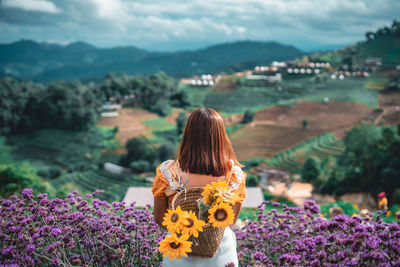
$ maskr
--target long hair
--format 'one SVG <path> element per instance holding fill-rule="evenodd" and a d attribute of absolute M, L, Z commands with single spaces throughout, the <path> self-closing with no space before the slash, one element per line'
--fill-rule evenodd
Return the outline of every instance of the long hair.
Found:
<path fill-rule="evenodd" d="M 225 130 L 223 119 L 219 113 L 210 108 L 198 108 L 191 113 L 186 123 L 177 154 L 177 159 L 182 170 L 190 173 L 210 175 L 216 177 L 225 175 L 229 170 L 229 160 L 232 159 L 236 165 L 240 165 L 236 158 L 230 141 Z"/>

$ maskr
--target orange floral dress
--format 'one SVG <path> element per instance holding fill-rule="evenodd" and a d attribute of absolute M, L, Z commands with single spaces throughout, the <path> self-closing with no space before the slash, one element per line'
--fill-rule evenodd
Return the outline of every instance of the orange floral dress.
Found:
<path fill-rule="evenodd" d="M 174 160 L 167 160 L 158 166 L 156 170 L 156 175 L 153 182 L 152 191 L 155 198 L 162 199 L 168 199 L 170 205 L 173 198 L 176 193 L 176 189 L 178 185 L 178 169 L 176 165 Z M 230 164 L 230 170 L 225 176 L 225 181 L 229 183 L 230 188 L 235 192 L 237 192 L 243 201 L 246 196 L 246 189 L 245 185 L 246 177 L 246 173 L 242 171 L 240 167 L 234 165 L 232 159 L 229 164 Z"/>

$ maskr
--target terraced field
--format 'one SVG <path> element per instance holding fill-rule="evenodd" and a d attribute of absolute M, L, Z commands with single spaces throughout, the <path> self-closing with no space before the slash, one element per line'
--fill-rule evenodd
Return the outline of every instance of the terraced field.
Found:
<path fill-rule="evenodd" d="M 303 120 L 307 120 L 307 129 L 317 129 L 327 131 L 332 131 L 353 126 L 362 120 L 368 120 L 374 111 L 372 108 L 362 104 L 351 102 L 337 102 L 335 101 L 327 103 L 310 102 L 306 101 L 302 101 L 292 106 L 276 106 L 260 110 L 255 114 L 254 121 L 256 123 L 267 123 L 285 126 L 290 126 L 301 127 Z"/>
<path fill-rule="evenodd" d="M 91 170 L 84 172 L 77 172 L 71 173 L 59 179 L 52 181 L 53 186 L 57 187 L 68 183 L 76 185 L 79 190 L 84 193 L 89 193 L 93 192 L 97 189 L 104 190 L 106 193 L 99 195 L 100 198 L 109 201 L 121 201 L 125 195 L 128 187 L 135 186 L 151 186 L 151 184 L 145 181 L 144 178 L 136 177 L 129 175 L 118 175 L 112 174 L 102 170 Z"/>
<path fill-rule="evenodd" d="M 255 116 L 254 122 L 247 125 L 243 128 L 238 130 L 231 135 L 231 139 L 237 156 L 239 160 L 248 160 L 255 157 L 270 158 L 282 150 L 286 150 L 303 142 L 311 138 L 321 135 L 326 132 L 336 132 L 341 133 L 353 127 L 363 120 L 369 119 L 374 113 L 373 109 L 362 104 L 350 102 L 333 102 L 327 103 L 301 102 L 293 106 L 276 106 L 258 111 Z M 305 119 L 307 122 L 307 126 L 304 130 L 302 124 Z"/>
<path fill-rule="evenodd" d="M 343 80 L 336 79 L 336 80 L 329 79 L 325 81 L 316 82 L 314 78 L 307 77 L 295 79 L 284 80 L 279 86 L 275 85 L 267 87 L 245 87 L 241 86 L 231 93 L 213 92 L 208 93 L 204 100 L 204 105 L 215 109 L 227 114 L 242 113 L 247 109 L 255 111 L 264 108 L 275 105 L 293 105 L 300 101 L 309 101 L 322 102 L 327 98 L 332 101 L 340 101 L 361 103 L 370 107 L 376 108 L 379 94 L 378 90 L 368 90 L 364 87 L 368 79 L 362 78 L 356 78 L 348 77 Z"/>
<path fill-rule="evenodd" d="M 319 130 L 304 130 L 300 127 L 281 126 L 277 125 L 263 124 L 251 124 L 233 133 L 231 138 L 236 155 L 239 160 L 246 160 L 257 157 L 269 158 L 281 150 L 285 150 L 302 142 L 310 137 L 322 134 L 325 131 Z"/>
<path fill-rule="evenodd" d="M 101 153 L 103 148 L 111 148 L 118 145 L 113 138 L 114 134 L 108 129 L 97 128 L 89 131 L 69 131 L 57 129 L 43 129 L 27 134 L 14 135 L 7 137 L 7 143 L 12 149 L 12 157 L 17 161 L 29 160 L 32 165 L 39 168 L 50 166 L 78 169 L 80 165 L 90 166 L 93 162 Z"/>
<path fill-rule="evenodd" d="M 298 145 L 287 150 L 282 151 L 278 153 L 273 157 L 268 160 L 267 163 L 270 166 L 281 168 L 293 172 L 299 172 L 307 159 L 310 157 L 316 157 L 322 160 L 323 159 L 329 156 L 337 156 L 341 154 L 344 150 L 344 146 L 343 141 L 335 137 L 335 135 L 331 132 L 329 132 L 308 140 Z"/>

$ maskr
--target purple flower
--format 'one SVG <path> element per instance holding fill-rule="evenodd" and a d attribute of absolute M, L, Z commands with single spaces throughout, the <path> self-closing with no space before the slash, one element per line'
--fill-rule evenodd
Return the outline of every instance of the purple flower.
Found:
<path fill-rule="evenodd" d="M 54 227 L 56 228 L 52 228 L 51 231 L 51 233 L 53 236 L 57 236 L 63 232 L 58 228 Z"/>
<path fill-rule="evenodd" d="M 310 200 L 306 200 L 303 204 L 304 210 L 309 211 L 313 214 L 318 214 L 320 212 L 320 208 L 319 207 L 315 202 L 316 201 Z"/>
<path fill-rule="evenodd" d="M 33 189 L 27 188 L 29 189 L 24 189 L 21 194 L 23 198 L 28 199 L 32 199 L 33 197 Z"/>

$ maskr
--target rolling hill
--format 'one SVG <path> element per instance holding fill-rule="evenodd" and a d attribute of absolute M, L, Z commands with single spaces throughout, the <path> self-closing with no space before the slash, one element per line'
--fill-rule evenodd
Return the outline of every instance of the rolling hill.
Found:
<path fill-rule="evenodd" d="M 242 68 L 259 64 L 266 64 L 276 60 L 287 60 L 302 56 L 303 52 L 292 46 L 283 45 L 276 42 L 241 41 L 210 46 L 200 50 L 171 52 L 152 52 L 133 47 L 98 48 L 89 44 L 78 42 L 64 46 L 56 44 L 40 43 L 29 40 L 23 40 L 10 44 L 0 44 L 0 75 L 26 79 L 41 82 L 49 82 L 57 80 L 97 79 L 110 72 L 132 75 L 141 74 L 151 74 L 162 71 L 173 76 L 180 76 L 207 73 L 213 73 L 228 70 L 232 68 Z"/>

